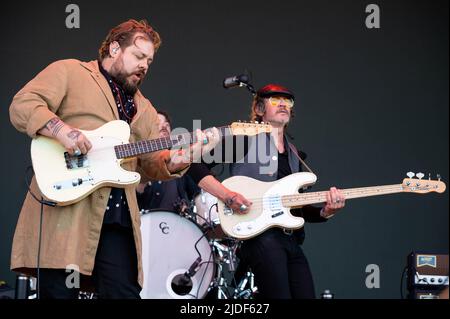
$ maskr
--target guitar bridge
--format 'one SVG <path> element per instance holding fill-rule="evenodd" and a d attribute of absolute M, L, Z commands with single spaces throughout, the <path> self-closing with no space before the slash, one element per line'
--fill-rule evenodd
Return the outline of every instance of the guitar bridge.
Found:
<path fill-rule="evenodd" d="M 224 209 L 224 215 L 229 216 L 234 214 L 233 210 L 229 207 L 227 206 L 225 206 Z"/>

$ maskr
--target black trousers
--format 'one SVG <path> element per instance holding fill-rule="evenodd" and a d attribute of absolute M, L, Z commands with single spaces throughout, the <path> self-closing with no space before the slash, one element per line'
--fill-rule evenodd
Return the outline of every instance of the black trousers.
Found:
<path fill-rule="evenodd" d="M 96 255 L 94 268 L 92 278 L 98 298 L 103 299 L 140 299 L 139 295 L 141 288 L 137 281 L 138 272 L 137 267 L 137 258 L 132 228 L 115 225 L 104 224 L 101 232 L 100 239 Z M 75 288 L 68 288 L 66 283 L 69 273 L 62 269 L 40 269 L 40 297 L 43 299 L 78 299 L 79 289 Z"/>
<path fill-rule="evenodd" d="M 239 269 L 250 267 L 255 277 L 255 284 L 258 288 L 258 293 L 255 298 L 272 299 L 315 299 L 315 291 L 312 276 L 308 262 L 299 242 L 295 235 L 288 235 L 278 228 L 273 228 L 254 238 L 244 241 L 238 254 L 240 261 Z"/>

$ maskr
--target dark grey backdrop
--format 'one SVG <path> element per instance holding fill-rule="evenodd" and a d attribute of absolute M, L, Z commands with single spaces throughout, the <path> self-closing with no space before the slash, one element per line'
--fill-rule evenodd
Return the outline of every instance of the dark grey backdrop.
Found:
<path fill-rule="evenodd" d="M 448 1 L 373 1 L 381 7 L 381 30 L 370 30 L 365 27 L 365 8 L 369 1 L 178 1 L 75 1 L 81 8 L 81 28 L 69 30 L 65 26 L 67 1 L 14 2 L 2 5 L 0 24 L 1 35 L 0 59 L 2 73 L 0 89 L 1 117 L 1 185 L 0 279 L 13 283 L 15 275 L 9 271 L 9 255 L 15 225 L 25 192 L 24 171 L 30 162 L 28 137 L 16 132 L 9 122 L 8 108 L 13 95 L 38 72 L 52 61 L 65 58 L 95 59 L 98 47 L 110 28 L 128 18 L 147 18 L 162 35 L 163 43 L 142 90 L 156 106 L 171 112 L 175 125 L 192 128 L 192 119 L 201 119 L 204 126 L 219 125 L 247 117 L 251 97 L 244 89 L 224 90 L 221 86 L 222 78 L 248 70 L 252 72 L 255 86 L 277 81 L 293 89 L 297 95 L 296 116 L 290 128 L 298 146 L 309 154 L 309 163 L 319 176 L 316 191 L 335 185 L 344 188 L 399 183 L 408 171 L 441 174 L 446 181 L 448 177 L 448 69 Z M 407 255 L 412 250 L 448 251 L 448 193 L 424 195 L 402 194 L 349 201 L 345 210 L 326 224 L 308 225 L 305 249 L 313 270 L 317 294 L 328 288 L 339 298 L 399 298 L 400 279 Z M 381 271 L 381 288 L 368 290 L 365 285 L 367 264 L 377 264 Z"/>

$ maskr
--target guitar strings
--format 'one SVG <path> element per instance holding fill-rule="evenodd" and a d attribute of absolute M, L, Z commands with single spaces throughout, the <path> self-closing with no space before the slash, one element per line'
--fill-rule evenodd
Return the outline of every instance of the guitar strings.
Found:
<path fill-rule="evenodd" d="M 253 202 L 261 201 L 265 200 L 273 202 L 277 201 L 294 200 L 301 200 L 305 199 L 305 200 L 325 197 L 327 191 L 320 191 L 320 192 L 297 194 L 285 195 L 272 195 L 265 197 L 267 198 L 261 197 L 253 198 L 249 197 L 247 199 Z M 359 189 L 343 190 L 343 194 L 352 195 L 360 193 L 380 193 L 379 187 L 376 189 L 363 191 Z M 402 190 L 403 188 L 401 184 L 396 185 L 382 186 L 382 191 L 393 191 Z"/>
<path fill-rule="evenodd" d="M 274 196 L 266 198 L 247 198 L 253 203 L 251 206 L 252 209 L 258 209 L 262 208 L 266 205 L 277 203 L 280 203 L 284 208 L 285 200 L 293 199 L 299 202 L 305 202 L 303 203 L 298 203 L 301 205 L 305 205 L 317 203 L 326 202 L 326 198 L 324 198 L 324 195 L 317 195 L 317 193 L 313 193 L 309 194 L 300 194 L 286 195 L 279 197 Z M 397 192 L 401 191 L 403 188 L 401 184 L 400 184 L 382 188 L 384 191 L 388 191 Z M 365 192 L 367 196 L 380 194 L 378 190 L 374 190 L 371 192 Z M 348 195 L 352 195 L 357 194 L 362 192 L 353 190 L 347 192 Z M 317 192 L 320 193 L 325 194 L 325 192 Z"/>

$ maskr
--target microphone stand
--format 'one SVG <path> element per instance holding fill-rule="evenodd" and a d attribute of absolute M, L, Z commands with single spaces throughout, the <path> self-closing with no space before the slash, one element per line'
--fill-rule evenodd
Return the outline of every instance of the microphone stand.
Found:
<path fill-rule="evenodd" d="M 254 96 L 256 96 L 256 91 L 252 85 L 248 83 L 244 82 L 239 82 L 239 87 L 246 87 L 249 92 Z"/>

